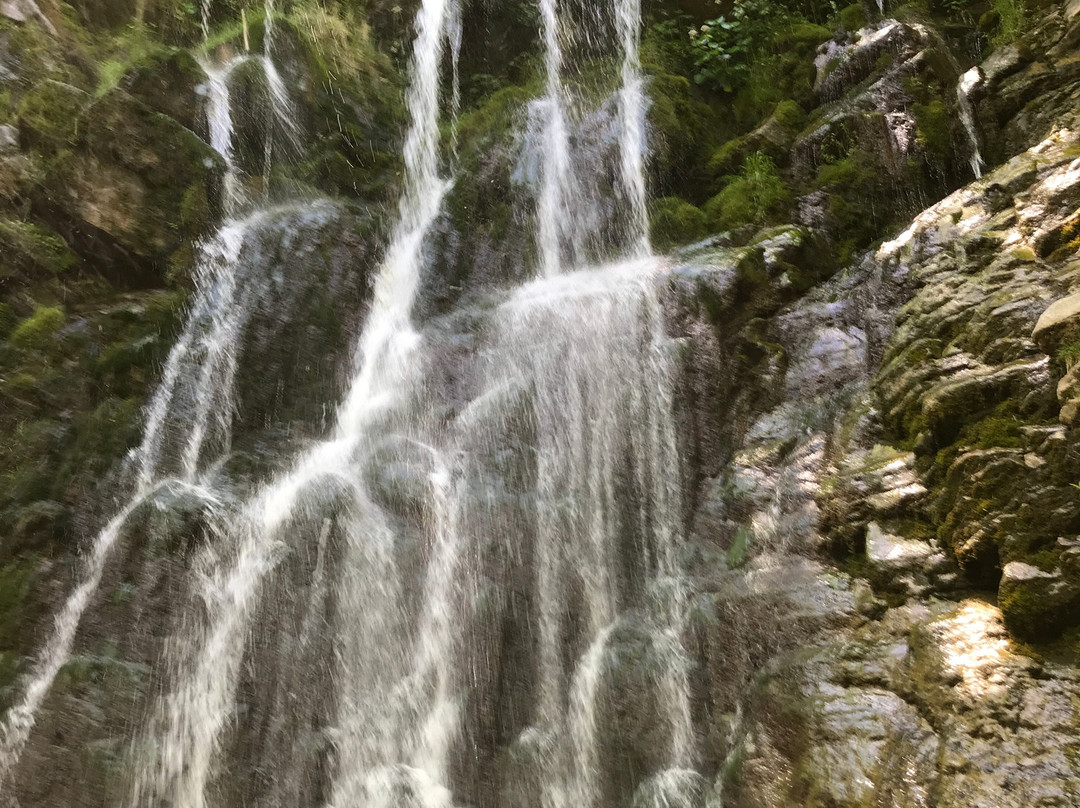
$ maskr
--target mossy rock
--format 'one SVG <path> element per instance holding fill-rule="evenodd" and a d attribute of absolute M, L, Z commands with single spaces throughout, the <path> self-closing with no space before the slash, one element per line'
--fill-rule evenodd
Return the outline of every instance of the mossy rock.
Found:
<path fill-rule="evenodd" d="M 72 85 L 47 79 L 35 85 L 23 97 L 18 108 L 18 121 L 21 140 L 25 146 L 53 152 L 75 145 L 79 135 L 78 122 L 81 114 L 93 101 L 88 93 Z"/>
<path fill-rule="evenodd" d="M 198 132 L 204 129 L 202 102 L 198 88 L 207 80 L 204 71 L 189 51 L 173 47 L 146 56 L 133 66 L 122 78 L 119 87 L 154 111 L 169 116 L 188 129 Z"/>
<path fill-rule="evenodd" d="M 52 339 L 54 334 L 65 324 L 65 317 L 63 311 L 58 308 L 39 306 L 31 316 L 19 323 L 9 337 L 9 342 L 14 346 L 23 350 L 40 350 L 46 347 Z"/>
<path fill-rule="evenodd" d="M 688 79 L 670 74 L 658 74 L 648 77 L 647 90 L 651 102 L 648 114 L 651 142 L 650 170 L 654 189 L 660 195 L 677 194 L 693 199 L 703 198 L 707 195 L 710 182 L 704 168 L 711 152 L 718 126 L 716 115 L 698 96 Z"/>
<path fill-rule="evenodd" d="M 20 282 L 56 276 L 73 266 L 78 260 L 60 237 L 37 224 L 31 222 L 0 219 L 0 280 L 13 280 Z"/>
<path fill-rule="evenodd" d="M 762 152 L 778 166 L 784 166 L 789 163 L 791 150 L 801 129 L 805 124 L 807 116 L 802 107 L 793 100 L 789 99 L 777 104 L 771 115 L 751 132 L 726 142 L 713 152 L 707 166 L 708 173 L 716 181 L 722 181 L 724 177 L 736 173 L 755 152 Z"/>
<path fill-rule="evenodd" d="M 699 240 L 707 234 L 708 224 L 705 214 L 698 208 L 678 197 L 666 197 L 654 201 L 650 206 L 651 236 L 653 244 L 660 250 L 667 250 L 676 246 L 688 244 Z"/>
<path fill-rule="evenodd" d="M 792 193 L 779 173 L 775 164 L 767 155 L 759 151 L 745 159 L 741 172 L 737 175 L 728 178 L 725 187 L 705 205 L 704 211 L 711 225 L 718 230 L 728 230 L 747 225 L 762 226 L 778 219 L 791 203 Z"/>
<path fill-rule="evenodd" d="M 176 196 L 175 202 L 177 208 L 186 189 L 195 182 L 209 184 L 224 167 L 220 156 L 190 130 L 171 118 L 155 111 L 141 101 L 118 88 L 109 92 L 93 104 L 86 113 L 86 133 L 88 150 L 96 156 L 131 170 L 151 185 L 172 191 Z"/>
<path fill-rule="evenodd" d="M 999 602 L 1006 624 L 1012 634 L 1026 640 L 1042 640 L 1056 636 L 1075 621 L 1080 603 L 1080 582 L 1068 582 L 1059 570 L 1047 571 L 1035 565 L 1019 562 L 1010 562 L 1005 567 L 999 591 Z"/>
<path fill-rule="evenodd" d="M 855 3 L 842 9 L 839 14 L 839 20 L 840 24 L 845 31 L 854 32 L 859 30 L 866 26 L 868 22 L 866 12 L 861 3 Z"/>
<path fill-rule="evenodd" d="M 213 217 L 216 192 L 224 166 L 221 157 L 191 131 L 168 116 L 156 112 L 118 88 L 97 100 L 84 114 L 79 127 L 85 134 L 81 150 L 60 153 L 51 161 L 47 178 L 37 195 L 37 210 L 47 226 L 61 234 L 71 249 L 112 280 L 135 286 L 164 275 L 171 254 L 203 233 Z"/>

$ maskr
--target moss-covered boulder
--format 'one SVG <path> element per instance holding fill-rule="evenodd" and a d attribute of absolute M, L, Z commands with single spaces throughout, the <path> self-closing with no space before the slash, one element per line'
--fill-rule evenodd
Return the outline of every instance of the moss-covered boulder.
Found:
<path fill-rule="evenodd" d="M 50 152 L 54 152 L 75 145 L 78 133 L 78 123 L 81 115 L 91 102 L 91 96 L 83 90 L 62 82 L 47 79 L 37 84 L 23 96 L 18 109 L 20 140 L 24 145 Z"/>
<path fill-rule="evenodd" d="M 119 87 L 154 111 L 168 116 L 190 130 L 201 133 L 205 128 L 203 108 L 206 93 L 199 90 L 206 80 L 204 71 L 189 51 L 177 48 L 160 50 L 145 57 L 128 70 L 121 79 Z"/>
<path fill-rule="evenodd" d="M 220 156 L 188 129 L 167 116 L 156 112 L 118 88 L 94 102 L 78 121 L 82 144 L 77 151 L 65 151 L 50 163 L 46 179 L 35 197 L 35 210 L 85 260 L 114 279 L 140 284 L 165 272 L 169 255 L 204 232 L 211 220 L 223 165 Z"/>

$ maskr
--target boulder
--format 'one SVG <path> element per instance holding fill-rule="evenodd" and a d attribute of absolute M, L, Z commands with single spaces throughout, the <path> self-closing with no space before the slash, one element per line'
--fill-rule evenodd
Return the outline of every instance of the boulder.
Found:
<path fill-rule="evenodd" d="M 48 151 L 54 151 L 74 145 L 77 135 L 79 117 L 92 101 L 92 97 L 84 91 L 67 83 L 46 79 L 33 86 L 23 97 L 18 108 L 18 121 L 20 141 L 24 147 L 33 147 Z"/>
<path fill-rule="evenodd" d="M 166 115 L 160 114 L 122 90 L 115 89 L 89 105 L 78 120 L 77 149 L 59 154 L 52 164 L 49 177 L 35 200 L 35 210 L 81 256 L 110 277 L 128 284 L 141 284 L 164 274 L 170 255 L 202 234 L 210 222 L 223 167 L 223 159 L 194 133 Z"/>
<path fill-rule="evenodd" d="M 1053 302 L 1040 317 L 1031 336 L 1043 351 L 1051 356 L 1055 355 L 1061 346 L 1080 338 L 1080 293 L 1076 293 Z"/>
<path fill-rule="evenodd" d="M 1056 627 L 1065 615 L 1075 610 L 1080 601 L 1080 587 L 1068 580 L 1059 569 L 1048 571 L 1027 563 L 1013 561 L 1004 566 L 999 592 L 999 601 L 1006 624 L 1010 630 L 1026 638 L 1038 639 L 1053 635 Z"/>
<path fill-rule="evenodd" d="M 200 132 L 205 128 L 203 109 L 203 99 L 205 92 L 200 93 L 200 89 L 206 79 L 203 69 L 189 51 L 176 48 L 166 50 L 148 57 L 137 64 L 123 76 L 119 85 L 122 89 L 154 111 L 167 115 L 191 131 Z"/>

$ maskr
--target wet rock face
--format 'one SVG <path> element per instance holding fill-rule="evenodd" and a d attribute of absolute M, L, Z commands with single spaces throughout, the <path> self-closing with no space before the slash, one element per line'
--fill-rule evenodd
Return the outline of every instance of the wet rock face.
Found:
<path fill-rule="evenodd" d="M 733 804 L 751 806 L 819 805 L 951 806 L 1073 805 L 1078 796 L 1075 762 L 1071 754 L 1080 739 L 1077 710 L 1071 696 L 1079 682 L 1073 668 L 1039 663 L 1015 653 L 997 609 L 978 600 L 955 604 L 911 605 L 889 610 L 881 619 L 850 630 L 835 644 L 814 645 L 781 658 L 768 668 L 756 688 L 736 770 L 731 773 Z"/>
<path fill-rule="evenodd" d="M 1077 749 L 1076 668 L 1040 657 L 1017 643 L 1067 635 L 1059 655 L 1069 660 L 1080 603 L 1080 497 L 1080 445 L 1072 427 L 1077 406 L 1075 297 L 1080 281 L 1073 243 L 1064 240 L 1077 204 L 1077 134 L 1066 129 L 919 215 L 908 229 L 832 279 L 803 294 L 783 291 L 781 276 L 747 262 L 745 252 L 705 248 L 689 253 L 670 279 L 671 330 L 686 341 L 688 426 L 706 447 L 719 446 L 720 463 L 707 450 L 697 468 L 689 553 L 701 598 L 693 630 L 699 659 L 695 691 L 712 732 L 703 744 L 725 806 L 877 806 L 1073 805 L 1079 780 Z M 738 291 L 748 276 L 757 278 L 751 304 Z M 696 374 L 702 366 L 710 369 L 708 388 Z"/>

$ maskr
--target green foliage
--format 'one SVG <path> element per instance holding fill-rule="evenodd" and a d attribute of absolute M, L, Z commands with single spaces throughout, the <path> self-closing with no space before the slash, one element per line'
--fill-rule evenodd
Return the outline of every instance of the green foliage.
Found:
<path fill-rule="evenodd" d="M 780 175 L 773 161 L 762 152 L 757 152 L 746 158 L 740 174 L 731 178 L 726 187 L 706 205 L 705 212 L 719 229 L 729 229 L 748 224 L 762 225 L 780 213 L 791 203 L 791 192 Z"/>
<path fill-rule="evenodd" d="M 682 12 L 659 9 L 656 13 L 657 18 L 646 27 L 642 38 L 641 53 L 642 63 L 647 69 L 690 76 L 695 74 L 695 55 L 692 38 L 688 37 L 686 32 L 694 26 L 692 17 Z"/>
<path fill-rule="evenodd" d="M 48 344 L 55 333 L 64 325 L 65 319 L 63 311 L 58 308 L 38 306 L 32 315 L 19 324 L 12 333 L 9 340 L 13 346 L 26 350 L 40 350 Z"/>
<path fill-rule="evenodd" d="M 993 45 L 1000 46 L 1012 43 L 1028 29 L 1029 17 L 1025 0 L 992 0 L 993 13 L 998 17 L 997 29 L 991 39 Z"/>
<path fill-rule="evenodd" d="M 788 12 L 773 2 L 748 2 L 736 0 L 730 12 L 703 24 L 698 31 L 691 31 L 697 71 L 695 78 L 697 82 L 728 92 L 733 92 L 749 80 L 755 57 L 760 55 L 771 41 L 776 30 L 788 20 Z"/>
<path fill-rule="evenodd" d="M 689 244 L 702 238 L 707 232 L 707 218 L 701 210 L 682 199 L 677 197 L 665 197 L 654 201 L 650 207 L 651 236 L 654 244 L 658 249 L 665 251 L 675 246 Z"/>
<path fill-rule="evenodd" d="M 788 98 L 808 100 L 813 91 L 813 53 L 818 44 L 830 38 L 830 30 L 809 20 L 823 20 L 822 8 L 810 3 L 803 11 L 798 5 L 771 0 L 763 2 L 736 0 L 729 12 L 690 31 L 695 62 L 695 80 L 706 88 L 737 94 L 734 101 L 736 116 L 746 122 L 758 119 L 777 103 Z"/>

